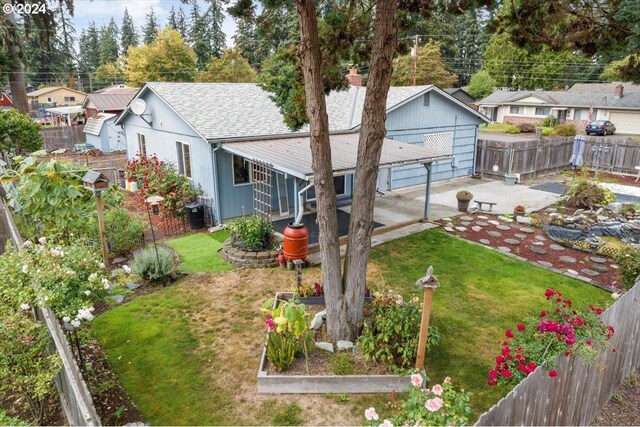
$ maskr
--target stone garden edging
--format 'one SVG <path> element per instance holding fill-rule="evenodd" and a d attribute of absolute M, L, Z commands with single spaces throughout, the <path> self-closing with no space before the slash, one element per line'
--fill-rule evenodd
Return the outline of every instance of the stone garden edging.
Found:
<path fill-rule="evenodd" d="M 232 246 L 232 239 L 228 238 L 224 243 L 222 248 L 218 252 L 224 260 L 237 267 L 244 268 L 258 268 L 275 267 L 279 265 L 277 259 L 280 252 L 280 250 L 251 251 L 247 251 L 243 249 Z"/>

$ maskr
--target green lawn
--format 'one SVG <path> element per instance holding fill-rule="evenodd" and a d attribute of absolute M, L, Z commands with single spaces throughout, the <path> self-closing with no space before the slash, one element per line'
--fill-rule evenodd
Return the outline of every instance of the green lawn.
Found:
<path fill-rule="evenodd" d="M 201 233 L 193 234 L 167 241 L 165 242 L 175 249 L 180 256 L 181 262 L 180 269 L 186 273 L 225 271 L 231 270 L 232 266 L 222 259 L 217 252 L 222 246 L 223 242 L 229 235 L 228 231 L 224 230 L 213 233 Z"/>
<path fill-rule="evenodd" d="M 505 256 L 498 252 L 484 249 L 476 245 L 460 241 L 437 230 L 431 230 L 382 245 L 372 250 L 370 259 L 383 276 L 386 287 L 401 292 L 405 297 L 422 296 L 422 292 L 413 283 L 422 276 L 431 264 L 442 286 L 434 293 L 431 321 L 440 328 L 441 342 L 427 357 L 427 372 L 434 380 L 439 381 L 446 376 L 450 376 L 464 388 L 473 392 L 472 406 L 478 416 L 508 392 L 508 388 L 490 387 L 486 385 L 487 374 L 500 350 L 499 342 L 504 338 L 504 330 L 515 326 L 516 322 L 529 314 L 535 315 L 546 307 L 544 292 L 548 287 L 564 292 L 579 308 L 591 304 L 604 306 L 613 303 L 609 293 L 587 284 Z"/>
<path fill-rule="evenodd" d="M 181 282 L 113 309 L 95 318 L 91 330 L 106 350 L 115 371 L 148 423 L 155 425 L 268 424 L 278 423 L 288 413 L 297 413 L 291 405 L 298 405 L 302 410 L 299 415 L 306 424 L 354 425 L 364 422 L 362 410 L 370 406 L 378 408 L 381 415 L 387 415 L 384 405 L 389 396 L 381 395 L 319 396 L 293 395 L 263 396 L 256 393 L 256 375 L 259 357 L 264 344 L 264 319 L 259 307 L 276 290 L 289 290 L 294 273 L 279 268 L 222 272 L 188 277 Z M 580 306 L 590 303 L 603 306 L 612 302 L 608 293 L 589 285 L 507 257 L 498 252 L 460 241 L 436 229 L 390 242 L 372 249 L 369 286 L 373 289 L 395 289 L 407 297 L 423 294 L 414 284 L 431 264 L 442 285 L 435 292 L 432 310 L 432 323 L 440 328 L 441 344 L 427 355 L 427 372 L 436 383 L 449 375 L 456 384 L 472 392 L 473 415 L 478 416 L 509 391 L 505 388 L 489 388 L 486 384 L 486 374 L 499 350 L 504 331 L 526 315 L 538 313 L 545 306 L 544 291 L 548 286 L 561 291 Z M 306 269 L 303 280 L 318 280 L 318 269 Z"/>

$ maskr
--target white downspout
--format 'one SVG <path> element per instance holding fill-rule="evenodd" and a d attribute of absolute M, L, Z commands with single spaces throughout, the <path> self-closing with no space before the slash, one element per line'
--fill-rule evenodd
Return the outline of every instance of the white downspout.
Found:
<path fill-rule="evenodd" d="M 303 198 L 303 193 L 307 191 L 309 189 L 314 185 L 313 183 L 309 183 L 308 185 L 301 189 L 298 193 L 298 211 L 296 215 L 295 219 L 292 225 L 297 226 L 302 225 L 301 221 L 303 216 L 304 211 Z"/>
<path fill-rule="evenodd" d="M 215 209 L 216 218 L 218 221 L 218 225 L 221 225 L 222 223 L 220 204 L 220 199 L 218 177 L 217 164 L 217 160 L 216 151 L 220 148 L 221 144 L 220 143 L 212 144 L 211 156 L 212 160 L 213 178 L 214 189 Z"/>

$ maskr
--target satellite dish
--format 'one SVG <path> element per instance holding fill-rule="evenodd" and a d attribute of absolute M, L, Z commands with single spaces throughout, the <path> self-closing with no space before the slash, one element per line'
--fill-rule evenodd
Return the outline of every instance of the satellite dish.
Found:
<path fill-rule="evenodd" d="M 146 110 L 146 102 L 142 99 L 137 99 L 133 100 L 130 105 L 130 110 L 136 115 L 141 116 Z"/>

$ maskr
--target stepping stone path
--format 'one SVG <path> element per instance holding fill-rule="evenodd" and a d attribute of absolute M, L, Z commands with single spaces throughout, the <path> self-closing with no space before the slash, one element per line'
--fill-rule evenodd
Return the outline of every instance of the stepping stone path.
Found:
<path fill-rule="evenodd" d="M 119 258 L 115 258 L 112 262 L 113 266 L 114 265 L 123 263 L 127 261 L 127 258 L 121 257 L 117 257 Z"/>
<path fill-rule="evenodd" d="M 135 290 L 141 287 L 142 285 L 137 283 L 131 282 L 127 282 L 125 286 L 130 290 Z"/>
<path fill-rule="evenodd" d="M 568 256 L 561 256 L 559 257 L 560 261 L 567 263 L 572 263 L 570 264 L 576 263 L 576 259 L 574 257 Z"/>
<path fill-rule="evenodd" d="M 603 265 L 599 264 L 596 264 L 591 267 L 592 270 L 602 273 L 605 273 L 609 271 L 610 269 L 607 267 Z"/>
<path fill-rule="evenodd" d="M 581 272 L 586 275 L 594 277 L 599 275 L 600 273 L 597 272 L 590 269 L 582 269 Z"/>
<path fill-rule="evenodd" d="M 121 304 L 123 301 L 125 297 L 123 295 L 117 294 L 119 295 L 114 295 L 110 297 L 115 301 L 116 304 Z"/>
<path fill-rule="evenodd" d="M 494 220 L 488 220 L 487 222 L 494 225 L 500 225 L 500 223 L 498 221 Z"/>
<path fill-rule="evenodd" d="M 536 242 L 532 242 L 532 245 L 540 246 L 544 246 L 544 243 L 539 241 L 534 241 Z"/>
<path fill-rule="evenodd" d="M 477 219 L 481 219 L 484 220 L 488 219 L 488 217 L 484 215 L 480 215 L 476 216 Z"/>
<path fill-rule="evenodd" d="M 532 246 L 531 249 L 532 252 L 540 255 L 544 255 L 548 253 L 547 250 L 537 246 Z"/>
<path fill-rule="evenodd" d="M 460 219 L 462 221 L 473 221 L 474 219 L 473 217 L 467 216 L 461 216 Z"/>
<path fill-rule="evenodd" d="M 511 249 L 507 247 L 503 246 L 499 246 L 497 249 L 503 252 L 511 252 Z"/>
<path fill-rule="evenodd" d="M 520 243 L 520 241 L 516 239 L 506 239 L 503 241 L 507 244 L 512 245 L 519 245 Z"/>
<path fill-rule="evenodd" d="M 511 229 L 511 227 L 506 225 L 497 225 L 496 228 L 500 230 L 506 231 Z"/>
<path fill-rule="evenodd" d="M 476 232 L 480 232 L 482 229 L 482 227 L 478 226 L 473 226 L 472 229 L 472 231 Z"/>
<path fill-rule="evenodd" d="M 444 227 L 445 231 L 449 232 L 453 232 L 455 231 L 454 228 L 450 227 Z"/>
<path fill-rule="evenodd" d="M 448 221 L 445 225 L 445 227 L 448 227 L 453 228 L 454 226 L 454 224 L 453 223 L 449 221 L 449 223 Z"/>
<path fill-rule="evenodd" d="M 607 259 L 605 258 L 599 257 L 595 257 L 591 256 L 590 258 L 589 256 L 590 261 L 591 261 L 598 264 L 603 264 L 607 262 Z"/>
<path fill-rule="evenodd" d="M 546 267 L 553 267 L 553 264 L 549 262 L 545 261 L 538 261 L 538 265 L 539 264 Z"/>
<path fill-rule="evenodd" d="M 513 235 L 515 236 L 513 237 L 515 237 L 522 240 L 526 239 L 527 236 L 524 234 L 517 233 Z"/>
<path fill-rule="evenodd" d="M 538 235 L 534 237 L 536 238 L 535 239 L 539 241 L 545 241 L 547 240 L 544 236 Z"/>
<path fill-rule="evenodd" d="M 502 233 L 495 231 L 488 231 L 487 234 L 493 237 L 501 237 L 502 235 Z"/>
<path fill-rule="evenodd" d="M 479 221 L 475 224 L 479 225 L 477 226 L 486 227 L 490 225 L 489 223 L 481 221 Z"/>
<path fill-rule="evenodd" d="M 462 232 L 467 230 L 467 228 L 462 226 L 457 226 L 459 227 L 455 227 L 455 229 Z"/>
<path fill-rule="evenodd" d="M 460 225 L 461 224 L 463 226 L 467 226 L 471 225 L 471 222 L 469 221 L 461 221 Z"/>
<path fill-rule="evenodd" d="M 565 249 L 564 247 L 556 244 L 552 244 L 551 246 L 550 244 L 550 249 L 556 251 L 564 251 Z"/>
<path fill-rule="evenodd" d="M 576 271 L 571 269 L 567 269 L 566 272 L 572 275 L 576 275 L 576 277 L 579 273 Z"/>
<path fill-rule="evenodd" d="M 480 239 L 479 242 L 485 245 L 489 245 L 492 243 L 489 240 L 485 239 Z"/>
<path fill-rule="evenodd" d="M 508 218 L 503 216 L 499 216 L 498 218 L 499 220 L 504 222 L 511 223 L 513 222 L 513 219 Z"/>
<path fill-rule="evenodd" d="M 522 233 L 531 234 L 535 233 L 534 232 L 534 229 L 526 227 L 523 227 L 519 229 Z"/>

